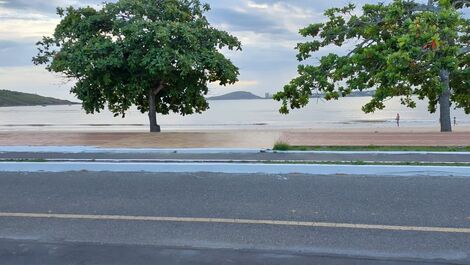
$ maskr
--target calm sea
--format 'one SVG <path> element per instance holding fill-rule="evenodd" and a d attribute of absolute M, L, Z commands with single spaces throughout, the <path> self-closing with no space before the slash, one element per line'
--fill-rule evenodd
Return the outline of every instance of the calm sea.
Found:
<path fill-rule="evenodd" d="M 174 114 L 166 116 L 159 115 L 158 119 L 164 130 L 214 130 L 255 129 L 296 129 L 315 128 L 319 129 L 338 128 L 379 128 L 394 127 L 396 114 L 400 113 L 403 127 L 437 127 L 439 118 L 437 114 L 428 114 L 426 102 L 418 101 L 417 109 L 409 109 L 399 104 L 398 100 L 387 101 L 387 109 L 371 114 L 366 114 L 361 111 L 361 106 L 367 102 L 369 98 L 343 98 L 338 101 L 324 102 L 320 100 L 313 100 L 306 109 L 292 111 L 290 115 L 282 115 L 278 113 L 279 103 L 271 100 L 210 101 L 211 109 L 205 113 L 188 116 L 181 116 Z M 147 131 L 148 121 L 147 115 L 142 114 L 134 109 L 130 111 L 125 118 L 115 117 L 107 111 L 92 115 L 86 115 L 79 104 L 71 106 L 54 106 L 16 107 L 0 108 L 0 131 L 24 130 L 45 131 L 51 130 L 60 131 Z M 458 124 L 470 126 L 470 115 L 466 115 L 462 110 L 452 110 L 452 116 L 456 116 Z"/>

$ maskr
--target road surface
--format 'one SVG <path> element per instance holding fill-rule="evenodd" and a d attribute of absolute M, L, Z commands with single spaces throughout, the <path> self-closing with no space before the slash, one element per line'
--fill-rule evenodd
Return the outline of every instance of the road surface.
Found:
<path fill-rule="evenodd" d="M 0 153 L 0 160 L 31 159 L 40 159 L 60 161 L 62 160 L 89 161 L 110 160 L 155 162 L 172 161 L 222 161 L 247 161 L 251 162 L 268 161 L 290 161 L 307 162 L 312 161 L 316 162 L 359 161 L 382 162 L 424 162 L 428 163 L 445 162 L 453 162 L 470 163 L 470 152 L 466 153 L 418 153 L 372 152 L 319 152 L 315 153 L 309 152 L 248 152 L 204 153 L 193 153 L 187 152 L 183 153 L 145 152 L 127 152 L 123 151 L 115 152 L 96 152 L 90 153 L 82 152 L 74 153 L 70 152 L 66 153 L 58 152 L 12 152 L 4 151 Z"/>
<path fill-rule="evenodd" d="M 191 173 L 113 173 L 95 172 L 37 173 L 0 173 L 0 264 L 22 264 L 265 264 L 470 264 L 470 178 L 450 177 L 387 177 L 288 175 L 262 175 Z"/>

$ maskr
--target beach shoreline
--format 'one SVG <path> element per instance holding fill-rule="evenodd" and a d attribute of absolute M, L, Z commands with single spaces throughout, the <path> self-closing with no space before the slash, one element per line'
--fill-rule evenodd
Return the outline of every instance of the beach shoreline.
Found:
<path fill-rule="evenodd" d="M 371 145 L 382 146 L 470 146 L 470 127 L 457 127 L 453 133 L 440 133 L 438 128 L 415 127 L 413 128 L 379 128 L 325 129 L 304 129 L 254 130 L 180 131 L 165 131 L 159 134 L 153 134 L 145 132 L 125 131 L 121 132 L 111 131 L 80 131 L 76 132 L 64 131 L 0 131 L 0 146 L 86 146 L 128 148 L 272 148 L 277 141 L 297 146 L 367 146 Z"/>

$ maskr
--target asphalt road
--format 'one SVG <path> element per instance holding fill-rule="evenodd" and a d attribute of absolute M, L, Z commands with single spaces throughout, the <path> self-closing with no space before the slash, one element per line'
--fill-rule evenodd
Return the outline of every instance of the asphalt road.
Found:
<path fill-rule="evenodd" d="M 111 173 L 70 172 L 66 173 L 0 173 L 0 264 L 279 264 L 470 264 L 470 178 L 448 177 L 394 177 L 388 178 L 348 176 L 270 175 L 237 175 L 197 173 L 179 174 Z"/>
<path fill-rule="evenodd" d="M 423 154 L 413 153 L 405 154 L 407 153 L 396 154 L 383 152 L 371 153 L 320 153 L 298 152 L 294 153 L 276 152 L 241 153 L 137 153 L 115 153 L 111 152 L 95 153 L 66 153 L 48 152 L 44 153 L 32 152 L 0 152 L 0 160 L 23 159 L 45 159 L 66 160 L 70 159 L 81 160 L 98 160 L 102 159 L 107 160 L 139 160 L 143 161 L 174 160 L 201 161 L 258 161 L 262 160 L 267 161 L 298 161 L 302 162 L 315 161 L 322 161 L 326 162 L 335 161 L 361 161 L 386 162 L 470 162 L 470 153 L 466 154 L 452 154 L 448 153 L 444 154 L 433 153 Z"/>

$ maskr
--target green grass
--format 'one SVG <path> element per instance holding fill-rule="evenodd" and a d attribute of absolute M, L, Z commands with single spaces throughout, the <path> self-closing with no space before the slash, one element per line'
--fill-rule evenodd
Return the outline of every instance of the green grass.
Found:
<path fill-rule="evenodd" d="M 368 161 L 263 161 L 260 163 L 267 164 L 303 164 L 326 165 L 355 165 L 359 166 L 368 165 L 373 165 L 394 166 L 443 166 L 466 167 L 470 167 L 470 163 L 464 162 L 390 162 Z"/>
<path fill-rule="evenodd" d="M 276 142 L 273 148 L 273 150 L 282 151 L 288 151 L 293 149 L 290 149 L 293 147 L 288 144 L 284 142 Z"/>
<path fill-rule="evenodd" d="M 278 151 L 421 151 L 444 152 L 470 152 L 470 146 L 431 146 L 377 146 L 373 145 L 367 146 L 292 146 L 283 142 L 279 142 L 274 145 L 273 150 Z"/>

